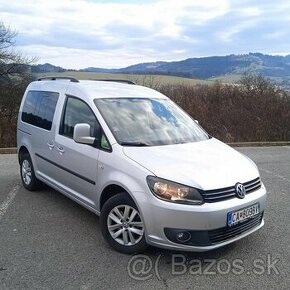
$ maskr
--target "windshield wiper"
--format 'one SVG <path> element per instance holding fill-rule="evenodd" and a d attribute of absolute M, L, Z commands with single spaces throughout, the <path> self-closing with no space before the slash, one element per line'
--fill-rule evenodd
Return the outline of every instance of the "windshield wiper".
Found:
<path fill-rule="evenodd" d="M 121 142 L 120 145 L 125 146 L 141 146 L 139 147 L 146 146 L 150 146 L 149 144 L 142 142 Z"/>

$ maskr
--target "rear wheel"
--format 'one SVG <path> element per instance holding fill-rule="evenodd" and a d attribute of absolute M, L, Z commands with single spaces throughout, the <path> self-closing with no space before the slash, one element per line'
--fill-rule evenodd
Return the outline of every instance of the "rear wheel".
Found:
<path fill-rule="evenodd" d="M 145 228 L 144 223 L 140 214 L 137 207 L 131 198 L 125 192 L 116 195 L 110 198 L 104 205 L 101 212 L 100 223 L 101 223 L 102 233 L 105 239 L 111 247 L 120 252 L 128 254 L 139 253 L 145 250 L 147 246 L 145 239 Z"/>
<path fill-rule="evenodd" d="M 29 190 L 32 191 L 37 190 L 40 186 L 40 181 L 36 178 L 33 165 L 31 159 L 30 155 L 27 153 L 25 153 L 21 156 L 20 161 L 20 173 L 22 182 L 24 187 Z"/>

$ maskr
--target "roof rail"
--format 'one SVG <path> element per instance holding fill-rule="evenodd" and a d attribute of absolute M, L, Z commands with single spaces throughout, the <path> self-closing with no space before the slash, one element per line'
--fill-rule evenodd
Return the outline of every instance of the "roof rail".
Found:
<path fill-rule="evenodd" d="M 67 79 L 71 81 L 72 82 L 77 82 L 75 83 L 79 82 L 79 80 L 73 77 L 65 76 L 44 76 L 46 77 L 42 77 L 38 78 L 38 81 L 47 80 L 52 80 L 63 79 Z"/>
<path fill-rule="evenodd" d="M 101 81 L 114 82 L 125 83 L 129 84 L 136 85 L 136 83 L 132 81 L 124 79 L 92 79 L 96 81 Z"/>

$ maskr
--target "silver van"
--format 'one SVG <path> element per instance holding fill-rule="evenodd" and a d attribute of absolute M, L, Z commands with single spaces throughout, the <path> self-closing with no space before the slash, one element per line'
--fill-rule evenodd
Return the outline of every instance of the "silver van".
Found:
<path fill-rule="evenodd" d="M 205 251 L 217 248 L 236 241 L 260 229 L 264 225 L 263 217 L 266 201 L 266 190 L 255 164 L 247 157 L 207 134 L 202 127 L 166 96 L 154 90 L 126 81 L 93 81 L 70 78 L 47 77 L 31 83 L 27 88 L 22 101 L 18 118 L 17 141 L 20 170 L 23 186 L 29 190 L 37 190 L 41 183 L 45 183 L 100 216 L 102 234 L 110 246 L 123 253 L 133 253 L 142 252 L 149 245 L 176 250 L 193 251 Z"/>

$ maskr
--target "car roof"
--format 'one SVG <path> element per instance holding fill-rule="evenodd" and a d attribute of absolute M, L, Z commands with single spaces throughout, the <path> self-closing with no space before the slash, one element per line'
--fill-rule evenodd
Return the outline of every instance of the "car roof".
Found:
<path fill-rule="evenodd" d="M 150 88 L 133 84 L 129 84 L 124 82 L 106 81 L 80 80 L 76 82 L 65 79 L 57 79 L 55 80 L 47 80 L 35 81 L 30 84 L 28 88 L 29 90 L 33 90 L 50 91 L 62 92 L 66 94 L 83 98 L 84 97 L 92 99 L 99 98 L 161 98 L 163 99 L 168 97 Z"/>

